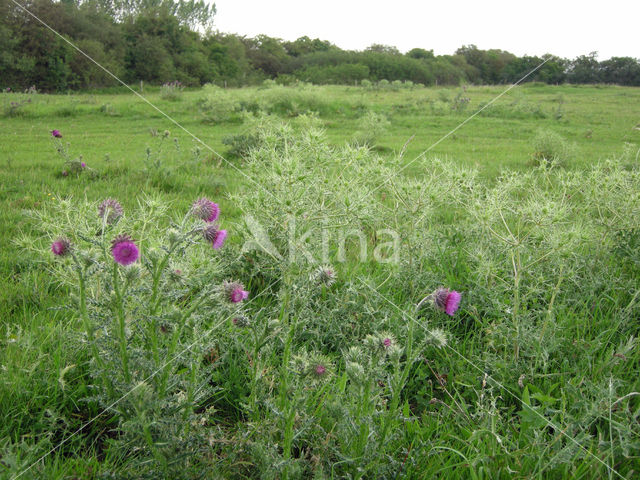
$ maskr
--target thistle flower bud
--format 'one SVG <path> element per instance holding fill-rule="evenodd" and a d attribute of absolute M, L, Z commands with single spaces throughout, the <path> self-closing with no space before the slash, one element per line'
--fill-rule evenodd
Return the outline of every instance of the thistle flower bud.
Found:
<path fill-rule="evenodd" d="M 441 348 L 447 345 L 448 341 L 446 332 L 440 329 L 434 329 L 429 331 L 430 339 L 429 339 L 437 348 Z"/>
<path fill-rule="evenodd" d="M 356 362 L 348 361 L 345 368 L 348 376 L 351 381 L 358 383 L 362 381 L 365 375 L 364 367 L 360 364 Z"/>
<path fill-rule="evenodd" d="M 243 315 L 238 316 L 232 319 L 232 322 L 236 327 L 243 328 L 250 326 L 250 322 L 249 318 Z"/>
<path fill-rule="evenodd" d="M 184 273 L 181 269 L 177 268 L 170 268 L 169 271 L 169 279 L 174 282 L 178 283 L 182 282 L 184 277 Z"/>
<path fill-rule="evenodd" d="M 169 243 L 172 246 L 178 243 L 182 239 L 182 235 L 181 234 L 177 229 L 172 228 L 168 231 L 167 235 Z"/>
<path fill-rule="evenodd" d="M 128 282 L 132 282 L 139 278 L 142 272 L 142 268 L 139 264 L 135 264 L 130 267 L 131 268 L 126 269 L 125 273 L 125 277 Z"/>
<path fill-rule="evenodd" d="M 319 379 L 324 377 L 327 373 L 327 368 L 322 364 L 318 364 L 312 367 L 312 373 L 315 377 Z"/>
<path fill-rule="evenodd" d="M 328 287 L 332 285 L 336 280 L 336 276 L 335 269 L 328 265 L 323 265 L 316 270 L 314 274 L 315 281 L 319 284 L 324 285 Z"/>

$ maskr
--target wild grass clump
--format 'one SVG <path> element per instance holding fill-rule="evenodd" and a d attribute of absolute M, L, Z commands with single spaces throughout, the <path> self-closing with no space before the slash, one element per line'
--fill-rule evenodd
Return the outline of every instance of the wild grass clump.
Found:
<path fill-rule="evenodd" d="M 278 138 L 282 139 L 287 137 L 279 133 L 283 128 L 292 132 L 300 132 L 301 129 L 310 128 L 320 128 L 321 122 L 317 115 L 313 114 L 308 115 L 304 114 L 300 115 L 285 126 L 278 117 L 274 115 L 266 114 L 260 112 L 255 115 L 245 115 L 244 128 L 240 133 L 233 135 L 228 135 L 221 140 L 223 144 L 230 147 L 226 152 L 227 157 L 235 159 L 241 159 L 245 158 L 253 151 L 274 138 Z M 284 148 L 284 140 L 278 146 L 278 148 Z"/>
<path fill-rule="evenodd" d="M 276 115 L 287 118 L 313 114 L 326 115 L 339 113 L 351 114 L 354 109 L 350 104 L 346 105 L 341 103 L 328 101 L 316 92 L 308 89 L 303 86 L 289 87 L 276 85 L 263 87 L 253 94 L 231 92 L 211 85 L 204 88 L 205 94 L 198 102 L 198 106 L 204 117 L 204 121 L 208 123 L 243 122 L 248 118 L 246 114 L 257 115 L 261 114 Z"/>
<path fill-rule="evenodd" d="M 540 104 L 536 104 L 516 98 L 514 101 L 507 103 L 501 103 L 493 104 L 481 111 L 480 115 L 487 117 L 491 117 L 511 119 L 543 119 L 548 117 L 548 115 L 542 108 Z M 481 109 L 485 107 L 486 103 L 480 103 L 477 109 Z M 559 119 L 557 110 L 554 115 Z"/>

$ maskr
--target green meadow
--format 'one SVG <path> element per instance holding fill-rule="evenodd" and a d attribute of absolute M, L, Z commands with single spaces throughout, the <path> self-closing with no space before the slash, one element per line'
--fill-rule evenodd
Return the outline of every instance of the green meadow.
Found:
<path fill-rule="evenodd" d="M 0 283 L 0 477 L 8 478 L 628 478 L 640 473 L 640 350 L 638 342 L 640 302 L 640 89 L 631 87 L 527 84 L 506 91 L 506 87 L 427 88 L 398 83 L 365 87 L 299 85 L 288 87 L 267 83 L 259 88 L 143 89 L 147 102 L 123 89 L 60 95 L 0 93 Z M 206 244 L 189 209 L 202 196 L 218 203 L 228 241 L 219 251 Z M 109 252 L 111 239 L 126 233 L 139 243 L 141 257 L 134 267 L 115 266 Z M 220 301 L 214 287 L 227 281 L 241 282 L 250 294 L 239 310 Z M 450 316 L 428 296 L 440 287 L 461 292 L 460 308 Z M 126 213 L 112 226 L 98 218 L 97 207 L 106 198 L 117 198 Z M 71 242 L 74 256 L 54 257 L 50 242 L 63 237 Z M 245 249 L 251 239 L 262 248 Z M 319 239 L 328 236 L 326 253 Z"/>

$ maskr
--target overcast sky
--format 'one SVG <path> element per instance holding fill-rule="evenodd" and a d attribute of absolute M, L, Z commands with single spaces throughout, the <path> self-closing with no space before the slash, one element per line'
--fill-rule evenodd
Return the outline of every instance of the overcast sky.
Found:
<path fill-rule="evenodd" d="M 474 44 L 483 49 L 503 49 L 519 55 L 541 55 L 548 53 L 570 58 L 597 50 L 600 61 L 615 56 L 640 57 L 640 0 L 577 1 L 549 0 L 424 1 L 394 0 L 324 0 L 316 1 L 292 0 L 215 0 L 217 11 L 214 28 L 222 32 L 250 36 L 263 34 L 291 41 L 304 35 L 329 41 L 344 49 L 361 50 L 374 43 L 396 46 L 403 53 L 415 47 L 433 49 L 436 54 L 451 54 L 462 45 Z"/>

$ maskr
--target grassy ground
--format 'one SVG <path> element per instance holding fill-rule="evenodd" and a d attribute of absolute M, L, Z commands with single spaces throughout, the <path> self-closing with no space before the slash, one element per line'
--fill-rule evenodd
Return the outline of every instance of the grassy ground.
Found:
<path fill-rule="evenodd" d="M 265 411 L 239 408 L 242 401 L 257 402 L 255 390 L 243 391 L 247 378 L 229 366 L 247 360 L 230 354 L 223 371 L 228 377 L 216 402 L 214 457 L 206 459 L 215 472 L 202 477 L 367 477 L 404 475 L 410 479 L 436 475 L 466 478 L 633 478 L 638 473 L 638 378 L 640 359 L 637 343 L 637 204 L 633 200 L 635 181 L 623 176 L 638 169 L 640 88 L 551 86 L 533 84 L 515 88 L 420 158 L 423 153 L 504 88 L 370 90 L 356 87 L 321 87 L 186 91 L 171 101 L 152 88 L 145 92 L 151 102 L 225 158 L 206 149 L 168 119 L 132 95 L 95 93 L 64 96 L 2 94 L 0 181 L 0 294 L 2 379 L 0 397 L 0 463 L 9 476 L 21 471 L 101 410 L 98 403 L 82 400 L 92 395 L 86 367 L 89 355 L 77 340 L 78 313 L 65 307 L 70 291 L 51 276 L 47 261 L 17 247 L 14 238 L 43 236 L 27 212 L 47 210 L 68 196 L 82 204 L 116 196 L 127 210 L 134 210 L 145 193 L 168 203 L 170 216 L 187 211 L 193 199 L 206 195 L 221 204 L 225 227 L 233 229 L 245 211 L 261 206 L 254 187 L 239 170 L 276 189 L 283 185 L 260 172 L 270 170 L 227 154 L 226 137 L 253 132 L 250 120 L 237 110 L 262 110 L 303 129 L 301 115 L 317 111 L 329 145 L 318 158 L 318 166 L 299 160 L 311 173 L 328 157 L 334 173 L 353 152 L 340 147 L 373 132 L 371 164 L 379 154 L 392 171 L 409 165 L 395 186 L 418 189 L 420 182 L 432 186 L 431 194 L 454 201 L 465 196 L 466 173 L 444 184 L 428 180 L 440 168 L 432 158 L 444 159 L 468 172 L 478 170 L 474 191 L 488 188 L 442 216 L 442 226 L 428 224 L 430 242 L 441 251 L 424 253 L 420 271 L 413 265 L 393 270 L 348 261 L 341 269 L 352 276 L 339 282 L 350 307 L 321 310 L 332 326 L 340 315 L 371 316 L 372 326 L 352 321 L 353 332 L 340 331 L 317 350 L 335 364 L 335 382 L 311 393 L 302 385 L 297 403 L 285 401 L 289 386 L 277 387 L 282 358 L 292 349 L 310 348 L 323 329 L 299 332 L 289 318 L 307 319 L 293 308 L 280 316 L 286 341 L 263 354 L 264 377 L 273 383 L 260 390 Z M 351 391 L 345 365 L 332 342 L 344 342 L 345 350 L 378 330 L 390 330 L 403 343 L 409 333 L 395 307 L 362 295 L 367 285 L 355 283 L 365 273 L 375 286 L 393 279 L 381 290 L 397 306 L 415 304 L 422 289 L 446 284 L 462 290 L 469 302 L 456 319 L 434 317 L 433 324 L 447 332 L 455 350 L 427 350 L 387 378 L 401 393 L 371 393 L 371 403 L 363 390 Z M 123 427 L 117 414 L 102 416 L 22 477 L 51 478 L 160 475 L 144 466 L 158 460 L 109 443 Z M 483 215 L 468 212 L 491 199 L 504 202 L 506 219 L 489 229 L 500 239 L 512 235 L 514 242 L 486 244 L 482 232 L 471 232 Z M 574 174 L 596 183 L 591 167 L 606 159 L 620 159 L 623 175 L 609 178 L 607 168 L 598 171 L 611 182 L 611 199 L 602 185 L 581 189 Z M 57 152 L 50 130 L 60 129 L 71 160 L 82 157 L 88 168 L 75 176 Z M 564 172 L 542 186 L 545 174 L 531 173 L 547 146 Z M 525 221 L 529 207 L 546 216 L 549 208 L 565 216 L 551 228 Z M 333 418 L 339 412 L 350 419 L 367 418 L 369 430 L 352 431 Z M 386 188 L 374 197 L 390 208 L 402 203 L 402 194 Z M 561 246 L 593 234 L 599 228 L 611 231 L 566 253 Z M 555 268 L 536 256 L 547 243 L 559 254 Z M 363 121 L 369 111 L 384 116 L 389 123 L 384 129 Z M 518 177 L 547 192 L 528 199 L 527 184 L 515 186 Z M 414 217 L 397 212 L 390 223 L 408 226 Z M 504 254 L 509 261 L 488 266 L 481 263 Z M 588 202 L 601 192 L 604 213 Z M 363 176 L 353 177 L 353 190 L 359 193 Z M 521 263 L 527 273 L 508 278 Z M 247 196 L 247 203 L 231 200 L 230 195 Z M 500 385 L 483 378 L 482 372 L 495 376 Z M 323 172 L 329 182 L 343 175 Z M 232 235 L 229 242 L 237 248 L 242 240 Z M 287 209 L 272 213 L 282 222 Z M 321 396 L 328 412 L 318 413 Z M 375 442 L 388 439 L 388 451 Z M 377 173 L 364 164 L 361 172 Z M 420 283 L 440 279 L 431 287 Z"/>

